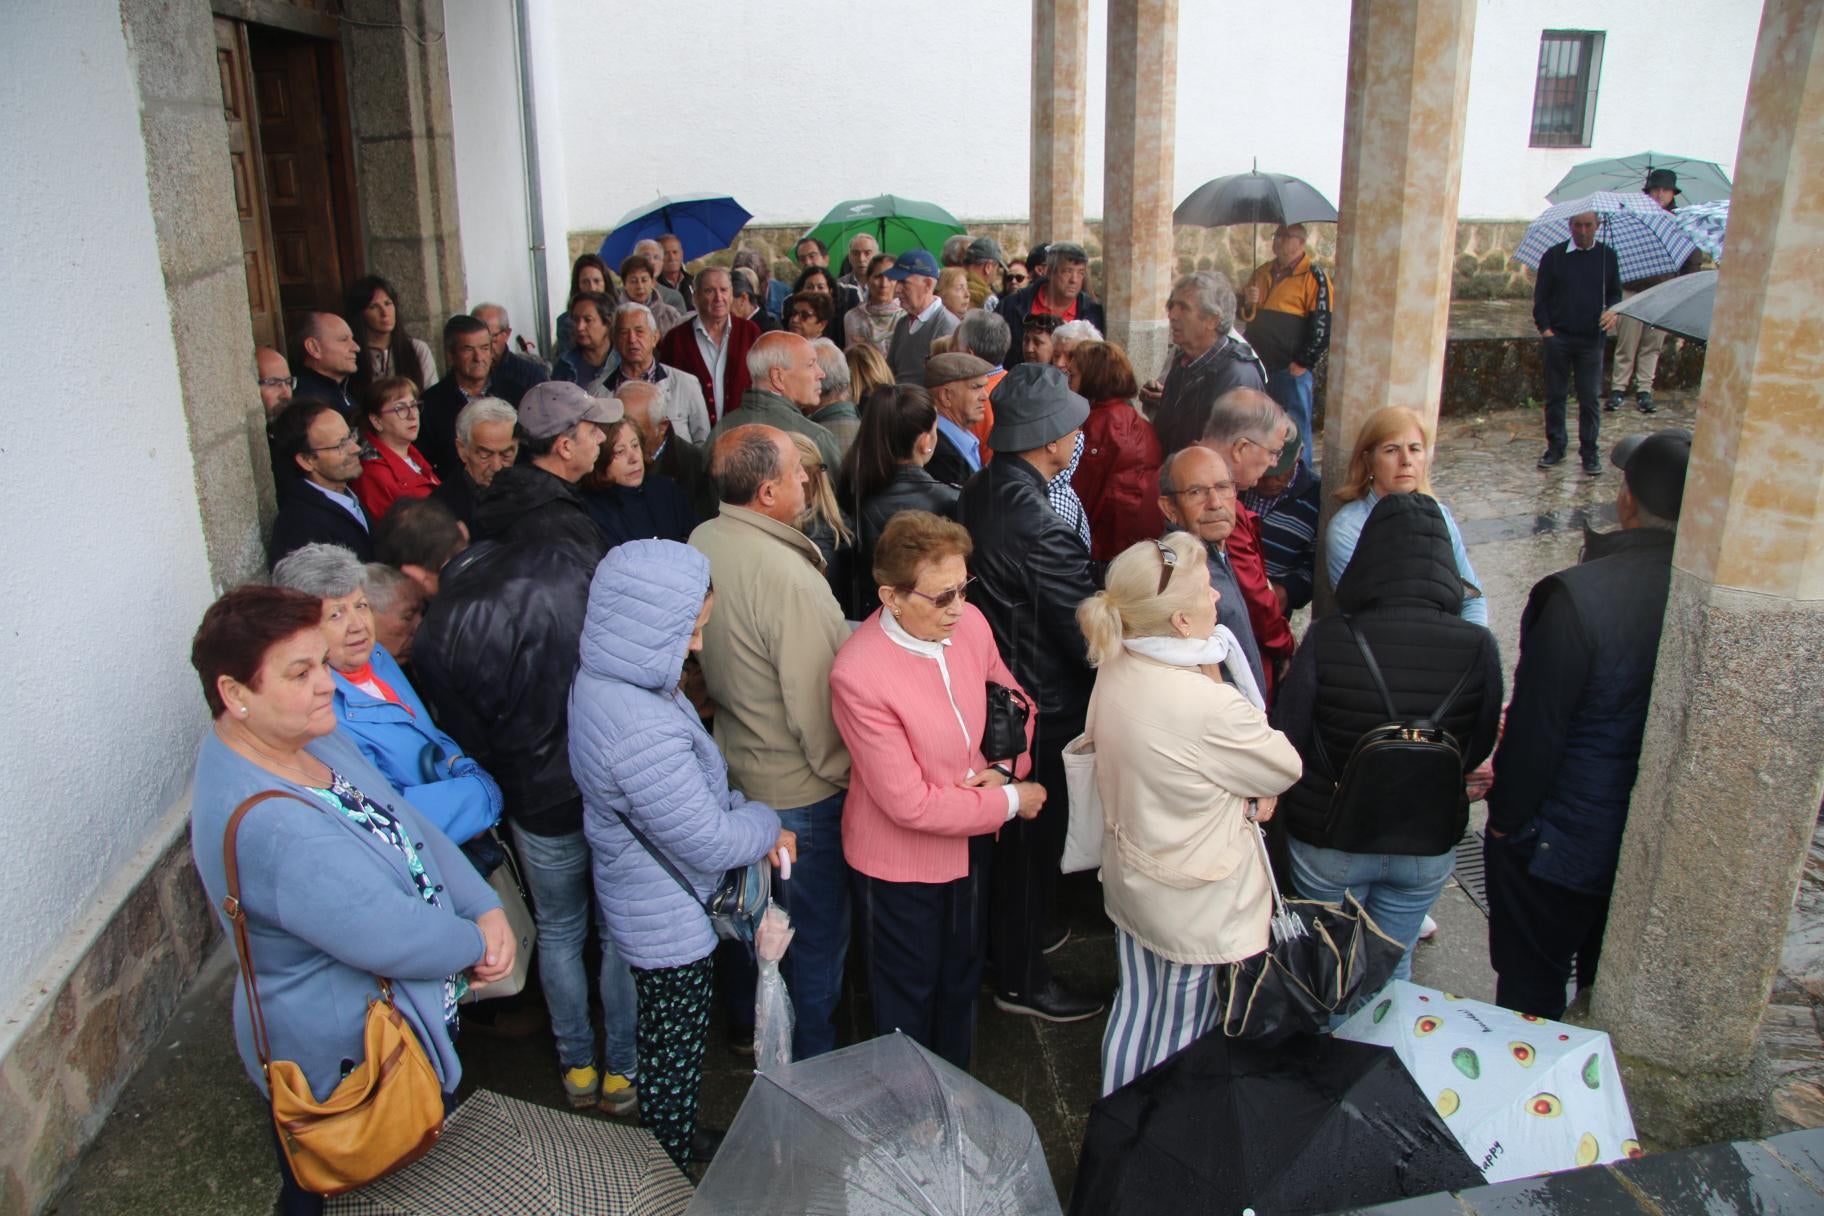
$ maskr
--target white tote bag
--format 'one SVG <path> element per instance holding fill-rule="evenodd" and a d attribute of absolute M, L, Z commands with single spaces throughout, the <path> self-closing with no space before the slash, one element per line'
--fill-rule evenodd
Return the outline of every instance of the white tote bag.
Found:
<path fill-rule="evenodd" d="M 1102 846 L 1106 825 L 1096 780 L 1094 743 L 1086 731 L 1066 745 L 1062 754 L 1069 805 L 1069 819 L 1061 864 L 1062 873 L 1073 873 L 1096 868 L 1101 864 Z"/>

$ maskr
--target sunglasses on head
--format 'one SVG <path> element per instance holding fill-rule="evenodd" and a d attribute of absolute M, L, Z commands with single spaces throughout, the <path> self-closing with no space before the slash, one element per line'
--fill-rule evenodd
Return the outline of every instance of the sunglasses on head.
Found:
<path fill-rule="evenodd" d="M 1156 595 L 1164 595 L 1178 560 L 1176 552 L 1162 540 L 1154 540 L 1161 558 L 1162 568 Z"/>

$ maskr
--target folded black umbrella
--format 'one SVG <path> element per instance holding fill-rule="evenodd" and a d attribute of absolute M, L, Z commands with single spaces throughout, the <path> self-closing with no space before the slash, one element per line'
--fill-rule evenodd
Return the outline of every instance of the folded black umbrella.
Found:
<path fill-rule="evenodd" d="M 1324 1036 L 1297 1036 L 1274 1047 L 1228 1039 L 1218 1029 L 1092 1106 L 1069 1211 L 1082 1216 L 1173 1212 L 1237 1216 L 1250 1207 L 1259 1216 L 1296 1216 L 1481 1185 L 1483 1178 L 1392 1050 Z"/>

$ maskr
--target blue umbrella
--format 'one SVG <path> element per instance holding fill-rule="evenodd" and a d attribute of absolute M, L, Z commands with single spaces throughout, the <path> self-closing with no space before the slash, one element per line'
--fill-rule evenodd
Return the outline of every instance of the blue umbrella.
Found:
<path fill-rule="evenodd" d="M 1722 257 L 1730 206 L 1729 199 L 1680 207 L 1672 213 L 1694 242 L 1709 256 L 1720 263 Z"/>
<path fill-rule="evenodd" d="M 603 240 L 598 253 L 610 268 L 617 268 L 639 241 L 672 234 L 680 238 L 684 259 L 690 260 L 727 248 L 753 216 L 730 196 L 688 195 L 684 196 L 663 196 L 637 207 L 622 218 Z"/>
<path fill-rule="evenodd" d="M 1569 219 L 1585 212 L 1596 212 L 1600 223 L 1598 239 L 1615 249 L 1623 283 L 1658 275 L 1673 275 L 1698 248 L 1673 213 L 1665 211 L 1645 193 L 1600 192 L 1557 204 L 1531 222 L 1513 258 L 1536 270 L 1547 248 L 1569 242 Z"/>

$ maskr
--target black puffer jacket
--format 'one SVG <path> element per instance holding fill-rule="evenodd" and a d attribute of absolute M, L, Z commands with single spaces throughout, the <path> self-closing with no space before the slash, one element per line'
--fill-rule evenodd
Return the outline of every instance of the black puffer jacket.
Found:
<path fill-rule="evenodd" d="M 1348 614 L 1374 654 L 1401 717 L 1426 716 L 1436 709 L 1467 668 L 1477 669 L 1442 724 L 1464 748 L 1465 771 L 1480 764 L 1493 750 L 1502 702 L 1503 678 L 1498 646 L 1490 630 L 1459 618 L 1463 587 L 1455 565 L 1448 530 L 1436 501 L 1424 494 L 1387 495 L 1376 504 L 1336 594 L 1339 610 Z M 1345 622 L 1334 615 L 1314 623 L 1306 633 L 1274 704 L 1271 721 L 1295 743 L 1305 764 L 1305 776 L 1280 799 L 1279 814 L 1291 836 L 1321 848 L 1335 779 L 1363 733 L 1388 721 L 1387 711 Z M 1326 770 L 1318 757 L 1314 737 L 1318 732 L 1334 770 Z M 1403 808 L 1389 805 L 1385 813 L 1397 816 Z"/>
<path fill-rule="evenodd" d="M 970 571 L 978 581 L 970 599 L 990 621 L 1000 652 L 1024 689 L 1035 699 L 1040 716 L 1064 724 L 1082 720 L 1095 676 L 1087 661 L 1087 645 L 1074 617 L 1079 604 L 1098 590 L 1089 567 L 1089 554 L 1076 531 L 1051 509 L 1040 473 L 1019 455 L 1000 453 L 965 485 L 958 502 L 958 517 L 975 542 Z"/>
<path fill-rule="evenodd" d="M 608 552 L 608 542 L 589 513 L 577 487 L 532 463 L 503 468 L 479 497 L 475 509 L 476 538 L 482 540 L 497 540 L 517 545 L 569 542 L 592 555 L 591 570 Z"/>
<path fill-rule="evenodd" d="M 442 727 L 501 784 L 507 816 L 535 835 L 552 835 L 581 830 L 581 800 L 569 768 L 567 696 L 579 665 L 580 638 L 597 556 L 561 540 L 550 544 L 479 543 L 465 551 L 443 568 L 438 596 L 431 601 L 413 645 L 414 680 Z"/>

